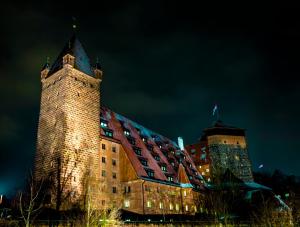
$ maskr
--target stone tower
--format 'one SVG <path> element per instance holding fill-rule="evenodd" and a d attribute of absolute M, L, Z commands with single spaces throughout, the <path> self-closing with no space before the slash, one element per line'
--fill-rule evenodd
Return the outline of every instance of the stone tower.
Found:
<path fill-rule="evenodd" d="M 100 119 L 100 85 L 102 77 L 102 72 L 98 64 L 92 69 L 89 59 L 80 42 L 74 35 L 67 43 L 52 66 L 47 63 L 41 71 L 41 80 L 42 86 L 41 99 L 38 132 L 37 139 L 37 149 L 35 163 L 35 175 L 37 179 L 42 178 L 50 182 L 51 188 L 49 191 L 49 202 L 57 209 L 67 209 L 70 203 L 77 202 L 81 204 L 87 191 L 86 187 L 88 178 L 89 195 L 92 195 L 94 202 L 98 198 L 96 189 L 99 179 L 100 165 L 99 167 Z"/>

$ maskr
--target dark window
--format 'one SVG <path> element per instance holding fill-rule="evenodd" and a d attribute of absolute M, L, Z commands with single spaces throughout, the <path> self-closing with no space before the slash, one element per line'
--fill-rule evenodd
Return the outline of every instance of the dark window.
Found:
<path fill-rule="evenodd" d="M 129 136 L 127 136 L 127 138 L 130 144 L 131 143 L 133 145 L 135 145 L 135 139 L 133 137 Z"/>
<path fill-rule="evenodd" d="M 102 170 L 102 176 L 105 177 L 106 175 L 106 171 L 104 170 Z"/>
<path fill-rule="evenodd" d="M 157 155 L 155 155 L 154 158 L 156 161 L 160 161 L 160 157 Z"/>
<path fill-rule="evenodd" d="M 116 147 L 114 145 L 112 148 L 112 152 L 116 152 Z"/>
<path fill-rule="evenodd" d="M 133 148 L 135 153 L 140 156 L 141 156 L 141 149 L 139 147 L 135 147 Z"/>
<path fill-rule="evenodd" d="M 105 144 L 102 144 L 102 149 L 105 150 L 106 148 Z"/>
<path fill-rule="evenodd" d="M 105 203 L 105 200 L 102 200 L 102 204 L 104 207 Z"/>
<path fill-rule="evenodd" d="M 102 163 L 106 163 L 106 158 L 104 157 L 102 157 Z"/>
<path fill-rule="evenodd" d="M 166 172 L 167 170 L 167 169 L 166 165 L 162 165 L 161 168 L 162 171 Z"/>
<path fill-rule="evenodd" d="M 148 164 L 147 160 L 143 159 L 140 159 L 140 162 L 143 164 L 141 165 L 148 166 Z"/>
<path fill-rule="evenodd" d="M 112 165 L 115 166 L 116 166 L 116 160 L 114 159 L 112 159 Z"/>
<path fill-rule="evenodd" d="M 117 188 L 116 187 L 112 187 L 112 191 L 113 193 L 117 193 Z"/>
<path fill-rule="evenodd" d="M 153 151 L 153 146 L 154 145 L 148 144 L 146 145 L 148 150 L 151 151 Z"/>
<path fill-rule="evenodd" d="M 116 173 L 114 172 L 113 171 L 112 175 L 115 180 L 117 177 Z"/>
<path fill-rule="evenodd" d="M 150 177 L 154 177 L 154 171 L 149 169 L 146 170 L 148 176 Z"/>

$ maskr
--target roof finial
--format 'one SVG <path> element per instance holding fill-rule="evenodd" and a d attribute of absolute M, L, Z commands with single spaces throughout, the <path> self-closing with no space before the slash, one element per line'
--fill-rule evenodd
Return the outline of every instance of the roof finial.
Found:
<path fill-rule="evenodd" d="M 76 23 L 76 19 L 73 15 L 72 19 L 73 21 L 72 26 L 74 34 L 76 31 L 77 26 Z"/>

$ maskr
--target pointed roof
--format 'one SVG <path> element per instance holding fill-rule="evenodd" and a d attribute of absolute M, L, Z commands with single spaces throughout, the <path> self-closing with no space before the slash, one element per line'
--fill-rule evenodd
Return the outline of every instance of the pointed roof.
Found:
<path fill-rule="evenodd" d="M 63 57 L 67 54 L 69 54 L 75 57 L 75 63 L 74 68 L 88 75 L 93 76 L 92 68 L 90 62 L 90 61 L 82 45 L 78 39 L 75 34 L 70 38 L 70 39 L 65 45 L 63 49 L 51 67 L 48 76 L 52 75 L 63 67 Z"/>
<path fill-rule="evenodd" d="M 219 120 L 215 122 L 214 122 L 212 126 L 213 127 L 211 127 L 204 129 L 201 137 L 200 140 L 207 140 L 205 139 L 209 136 L 218 135 L 226 135 L 241 136 L 245 136 L 245 129 L 240 128 L 228 125 L 223 123 L 223 121 Z"/>

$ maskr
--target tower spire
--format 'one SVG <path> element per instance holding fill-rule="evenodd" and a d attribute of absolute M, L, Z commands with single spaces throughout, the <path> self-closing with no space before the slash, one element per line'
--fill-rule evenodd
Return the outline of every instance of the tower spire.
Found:
<path fill-rule="evenodd" d="M 72 19 L 72 25 L 73 33 L 76 34 L 77 25 L 76 21 L 76 17 L 73 16 Z"/>

